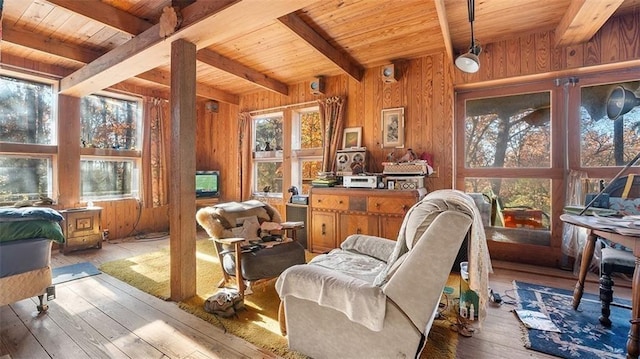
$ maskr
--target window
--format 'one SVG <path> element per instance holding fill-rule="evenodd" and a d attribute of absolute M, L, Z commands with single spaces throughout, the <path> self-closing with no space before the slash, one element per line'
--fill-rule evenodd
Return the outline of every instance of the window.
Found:
<path fill-rule="evenodd" d="M 281 195 L 283 192 L 283 173 L 282 160 L 283 138 L 283 113 L 277 113 L 253 118 L 253 131 L 254 163 L 253 161 L 254 171 L 253 192 L 267 195 L 272 194 Z"/>
<path fill-rule="evenodd" d="M 56 144 L 56 126 L 54 84 L 23 75 L 17 76 L 4 71 L 0 76 L 0 204 L 12 204 L 19 200 L 28 200 L 37 201 L 42 196 L 53 198 L 54 178 L 52 168 L 57 151 Z"/>
<path fill-rule="evenodd" d="M 627 113 L 612 121 L 608 116 L 605 102 L 614 89 L 620 86 L 636 94 L 640 87 L 638 81 L 591 86 L 585 86 L 581 88 L 580 124 L 580 159 L 582 167 L 594 167 L 623 166 L 636 156 L 640 149 L 640 144 L 638 140 L 638 134 L 640 134 L 640 107 L 634 107 Z"/>
<path fill-rule="evenodd" d="M 322 152 L 323 134 L 319 111 L 317 107 L 306 109 L 293 112 L 292 148 L 294 153 L 292 161 L 292 185 L 300 189 L 299 194 L 309 194 L 312 180 L 316 178 L 318 174 L 322 169 Z"/>
<path fill-rule="evenodd" d="M 460 185 L 466 192 L 483 194 L 480 198 L 491 204 L 485 207 L 485 226 L 489 240 L 549 246 L 552 208 L 551 191 L 554 176 L 559 174 L 552 170 L 552 131 L 551 90 L 528 88 L 517 94 L 495 90 L 486 94 L 462 94 L 464 116 L 458 142 L 462 150 L 459 158 L 464 164 L 456 176 Z"/>
<path fill-rule="evenodd" d="M 120 98 L 97 95 L 83 97 L 81 104 L 81 134 L 82 144 L 80 172 L 81 178 L 81 196 L 82 200 L 97 199 L 137 197 L 139 192 L 139 166 L 141 154 L 137 149 L 141 142 L 141 123 L 142 114 L 140 101 L 132 98 Z"/>

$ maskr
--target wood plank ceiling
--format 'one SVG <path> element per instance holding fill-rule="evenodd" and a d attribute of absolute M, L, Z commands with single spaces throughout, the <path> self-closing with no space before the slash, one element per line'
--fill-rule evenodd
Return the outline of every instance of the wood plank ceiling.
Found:
<path fill-rule="evenodd" d="M 241 95 L 264 89 L 287 95 L 288 85 L 311 80 L 314 76 L 346 74 L 359 82 L 364 69 L 383 65 L 396 60 L 409 59 L 445 51 L 452 57 L 469 49 L 470 37 L 466 0 L 271 0 L 195 0 L 140 0 L 4 0 L 0 62 L 4 68 L 34 68 L 38 64 L 49 64 L 60 79 L 62 93 L 85 95 L 135 78 L 135 83 L 154 89 L 166 90 L 170 83 L 170 42 L 179 38 L 194 42 L 198 50 L 197 76 L 199 96 L 237 104 Z M 555 30 L 557 46 L 587 42 L 609 17 L 636 11 L 640 6 L 640 0 L 486 0 L 476 1 L 474 29 L 476 39 L 482 44 L 513 38 L 529 33 Z M 183 25 L 165 39 L 158 30 L 163 7 L 182 6 Z"/>

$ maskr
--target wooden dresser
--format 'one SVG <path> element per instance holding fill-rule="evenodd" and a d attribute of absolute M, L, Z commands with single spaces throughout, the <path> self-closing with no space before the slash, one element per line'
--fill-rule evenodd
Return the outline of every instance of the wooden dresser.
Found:
<path fill-rule="evenodd" d="M 310 212 L 309 251 L 323 253 L 338 247 L 349 234 L 369 234 L 391 239 L 396 239 L 406 211 L 427 193 L 424 189 L 414 190 L 356 189 L 352 188 L 311 188 L 309 206 Z"/>

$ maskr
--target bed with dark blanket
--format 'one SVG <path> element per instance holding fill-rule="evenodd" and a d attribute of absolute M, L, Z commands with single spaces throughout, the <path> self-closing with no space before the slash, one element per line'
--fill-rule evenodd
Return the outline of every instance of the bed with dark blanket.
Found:
<path fill-rule="evenodd" d="M 52 285 L 51 267 L 50 263 L 52 242 L 64 243 L 64 237 L 59 223 L 64 218 L 56 211 L 46 207 L 24 207 L 20 208 L 8 207 L 0 207 L 0 306 L 35 296 L 39 296 L 41 302 L 37 309 L 41 312 L 46 311 L 48 307 L 44 302 L 46 289 Z"/>

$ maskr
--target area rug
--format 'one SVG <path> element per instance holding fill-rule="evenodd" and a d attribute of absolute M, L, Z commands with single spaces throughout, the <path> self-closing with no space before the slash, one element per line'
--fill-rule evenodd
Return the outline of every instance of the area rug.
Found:
<path fill-rule="evenodd" d="M 245 301 L 246 310 L 239 311 L 237 318 L 224 319 L 205 312 L 203 308 L 204 301 L 219 289 L 215 286 L 223 276 L 212 244 L 207 240 L 198 240 L 197 245 L 197 263 L 196 296 L 177 305 L 184 310 L 256 345 L 286 358 L 304 358 L 304 356 L 288 350 L 286 337 L 281 336 L 277 317 L 279 298 L 275 289 L 275 279 L 253 286 L 253 294 L 246 296 Z M 152 295 L 165 299 L 169 298 L 169 250 L 165 249 L 160 251 L 102 264 L 99 268 L 104 272 Z M 439 359 L 455 358 L 458 334 L 450 329 L 451 323 L 444 319 L 435 321 L 429 335 L 426 347 L 420 358 Z M 459 284 L 459 276 L 452 276 L 447 285 L 456 288 Z"/>
<path fill-rule="evenodd" d="M 86 262 L 83 262 L 74 264 L 55 268 L 52 269 L 52 282 L 54 285 L 90 276 L 96 275 L 101 273 L 92 263 Z"/>
<path fill-rule="evenodd" d="M 561 332 L 556 332 L 531 329 L 526 329 L 525 346 L 533 350 L 564 358 L 626 358 L 626 344 L 629 328 L 630 310 L 617 306 L 611 306 L 611 328 L 606 328 L 599 323 L 600 310 L 601 306 L 598 296 L 588 293 L 584 293 L 577 311 L 572 308 L 573 291 L 514 281 L 514 285 L 517 294 L 518 308 L 540 312 L 546 314 Z M 630 306 L 631 302 L 617 299 L 620 304 Z"/>

